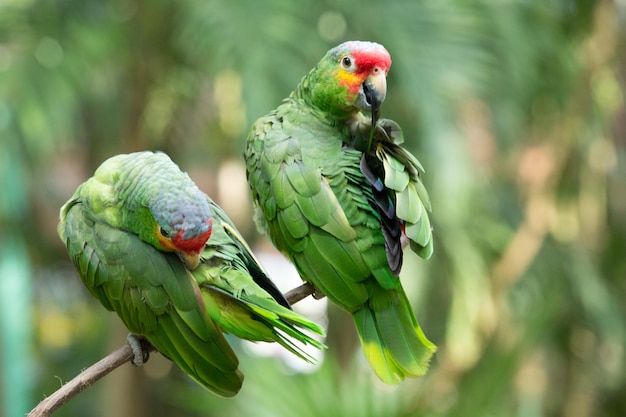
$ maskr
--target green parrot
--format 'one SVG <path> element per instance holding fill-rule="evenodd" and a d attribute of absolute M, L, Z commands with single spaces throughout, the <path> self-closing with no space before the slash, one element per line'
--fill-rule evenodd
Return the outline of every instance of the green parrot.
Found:
<path fill-rule="evenodd" d="M 96 171 L 94 176 L 81 185 L 60 211 L 59 234 L 85 286 L 109 310 L 115 311 L 131 332 L 143 336 L 160 352 L 177 364 L 181 369 L 205 388 L 219 395 L 228 397 L 237 394 L 244 377 L 238 369 L 238 359 L 224 336 L 224 332 L 252 341 L 277 342 L 300 357 L 310 360 L 298 342 L 322 348 L 323 344 L 304 332 L 309 331 L 322 335 L 322 328 L 292 311 L 287 301 L 265 273 L 227 215 L 207 196 L 163 153 L 141 152 L 115 156 L 105 161 Z"/>
<path fill-rule="evenodd" d="M 386 383 L 394 384 L 405 378 L 423 375 L 436 348 L 426 337 L 420 327 L 398 277 L 402 264 L 403 250 L 407 245 L 422 258 L 428 259 L 433 251 L 433 238 L 428 213 L 431 209 L 429 198 L 421 179 L 423 168 L 415 157 L 400 146 L 404 135 L 396 122 L 379 118 L 380 106 L 386 96 L 386 79 L 391 63 L 390 55 L 383 46 L 373 42 L 351 41 L 330 49 L 280 106 L 255 122 L 248 136 L 245 152 L 247 176 L 256 206 L 257 220 L 277 248 L 294 263 L 302 278 L 335 303 L 352 314 L 365 355 L 376 374 Z"/>

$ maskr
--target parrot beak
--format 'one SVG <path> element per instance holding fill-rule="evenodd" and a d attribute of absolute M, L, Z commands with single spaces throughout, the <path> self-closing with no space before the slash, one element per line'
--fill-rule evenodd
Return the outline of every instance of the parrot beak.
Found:
<path fill-rule="evenodd" d="M 365 80 L 362 86 L 366 104 L 371 112 L 373 120 L 377 120 L 379 115 L 380 105 L 385 101 L 387 87 L 386 80 L 386 72 L 376 67 L 375 67 L 370 74 Z"/>
<path fill-rule="evenodd" d="M 191 271 L 197 268 L 200 262 L 200 254 L 193 251 L 186 252 L 180 251 L 176 251 L 176 253 L 187 268 Z"/>

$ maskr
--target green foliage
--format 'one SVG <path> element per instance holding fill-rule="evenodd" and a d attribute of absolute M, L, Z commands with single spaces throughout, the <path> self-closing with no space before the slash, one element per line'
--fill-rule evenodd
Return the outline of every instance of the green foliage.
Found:
<path fill-rule="evenodd" d="M 272 360 L 256 358 L 251 360 L 249 357 L 247 363 L 241 363 L 247 368 L 250 375 L 263 376 L 264 383 L 245 385 L 236 401 L 229 401 L 213 397 L 209 398 L 195 391 L 180 387 L 170 399 L 172 405 L 180 406 L 184 404 L 188 410 L 199 416 L 206 415 L 206 410 L 218 410 L 215 415 L 252 415 L 262 417 L 279 416 L 290 417 L 311 417 L 326 416 L 349 417 L 387 417 L 412 415 L 416 410 L 416 397 L 422 397 L 427 388 L 424 384 L 408 384 L 393 388 L 380 382 L 368 369 L 365 363 L 352 363 L 341 369 L 333 359 L 327 360 L 322 367 L 313 373 L 291 374 Z"/>
<path fill-rule="evenodd" d="M 221 415 L 222 406 L 242 414 L 254 414 L 252 398 L 275 415 L 297 407 L 299 414 L 337 415 L 322 407 L 327 398 L 355 403 L 334 407 L 347 415 L 419 415 L 438 416 L 537 415 L 624 416 L 626 284 L 626 165 L 624 161 L 623 28 L 620 2 L 577 0 L 520 1 L 454 0 L 422 1 L 199 1 L 50 0 L 4 2 L 0 9 L 0 183 L 4 192 L 0 207 L 0 243 L 24 239 L 33 273 L 37 347 L 32 359 L 39 371 L 29 372 L 31 398 L 40 398 L 58 386 L 55 374 L 69 380 L 68 363 L 76 372 L 107 351 L 93 331 L 83 332 L 86 317 L 69 306 L 86 302 L 72 290 L 55 295 L 56 307 L 50 305 L 50 278 L 59 262 L 67 260 L 55 231 L 59 207 L 108 155 L 142 149 L 163 149 L 187 171 L 199 166 L 191 175 L 217 198 L 217 173 L 228 158 L 240 159 L 249 123 L 276 106 L 329 48 L 346 39 L 374 40 L 386 46 L 393 58 L 383 116 L 393 118 L 404 129 L 406 146 L 416 154 L 426 170 L 424 180 L 432 201 L 435 250 L 431 260 L 408 259 L 401 275 L 420 322 L 440 349 L 426 378 L 404 382 L 395 392 L 382 391 L 359 372 L 348 371 L 355 360 L 354 335 L 342 327 L 331 331 L 328 355 L 341 363 L 309 375 L 272 376 L 254 356 L 241 367 L 247 376 L 241 396 L 212 409 L 213 398 L 195 396 L 192 404 L 171 399 L 172 385 L 184 396 L 194 389 L 172 377 L 151 381 L 152 388 L 133 391 L 134 403 L 166 404 L 171 416 L 192 408 L 202 415 Z M 59 410 L 58 415 L 105 415 L 108 407 L 80 400 Z M 44 335 L 41 324 L 58 309 L 69 330 L 57 324 Z M 67 274 L 60 288 L 77 288 L 78 277 Z M 105 380 L 80 396 L 101 395 Z M 249 212 L 243 212 L 234 223 L 248 222 Z M 93 302 L 89 313 L 107 314 Z M 340 316 L 332 316 L 330 325 L 343 326 Z M 250 226 L 245 238 L 257 239 Z M 287 389 L 289 402 L 281 403 Z"/>

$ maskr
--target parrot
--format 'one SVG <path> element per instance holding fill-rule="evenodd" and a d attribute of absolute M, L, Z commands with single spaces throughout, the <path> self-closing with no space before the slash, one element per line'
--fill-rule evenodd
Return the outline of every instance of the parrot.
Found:
<path fill-rule="evenodd" d="M 398 123 L 380 117 L 380 107 L 386 96 L 386 79 L 391 63 L 390 53 L 380 44 L 367 41 L 348 41 L 330 49 L 278 107 L 255 121 L 248 134 L 244 151 L 247 178 L 255 206 L 255 221 L 260 231 L 266 233 L 275 247 L 293 263 L 304 281 L 313 284 L 318 297 L 325 296 L 352 315 L 364 354 L 375 374 L 384 382 L 391 385 L 399 383 L 407 377 L 418 377 L 425 374 L 436 347 L 425 335 L 418 322 L 399 278 L 405 246 L 426 260 L 433 254 L 433 239 L 429 213 L 432 209 L 429 196 L 422 181 L 424 169 L 416 157 L 402 147 L 404 136 Z"/>
<path fill-rule="evenodd" d="M 232 397 L 240 390 L 243 380 L 236 355 L 225 337 L 225 332 L 250 341 L 277 342 L 305 360 L 312 360 L 298 343 L 323 348 L 323 344 L 311 334 L 323 335 L 323 329 L 295 312 L 255 258 L 250 249 L 225 212 L 192 181 L 165 153 L 146 151 L 113 156 L 99 165 L 93 176 L 79 186 L 73 195 L 61 208 L 58 232 L 84 285 L 108 310 L 115 312 L 132 334 L 141 336 L 203 387 L 219 396 Z"/>

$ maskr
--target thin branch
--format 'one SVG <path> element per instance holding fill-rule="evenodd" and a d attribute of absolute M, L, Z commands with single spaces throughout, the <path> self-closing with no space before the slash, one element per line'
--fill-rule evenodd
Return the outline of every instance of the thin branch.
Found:
<path fill-rule="evenodd" d="M 288 302 L 292 305 L 300 301 L 310 295 L 314 295 L 316 298 L 316 291 L 315 287 L 311 284 L 307 282 L 291 290 L 284 294 Z"/>
<path fill-rule="evenodd" d="M 49 417 L 58 409 L 91 385 L 125 363 L 133 360 L 134 354 L 129 344 L 125 345 L 111 353 L 82 372 L 39 403 L 28 415 L 28 417 Z M 294 304 L 314 293 L 315 289 L 311 284 L 306 283 L 287 292 L 285 295 L 290 304 Z M 145 352 L 151 352 L 157 350 L 148 342 L 142 339 L 142 347 Z"/>
<path fill-rule="evenodd" d="M 118 367 L 134 358 L 134 355 L 130 345 L 126 344 L 124 346 L 111 353 L 99 361 L 83 371 L 77 376 L 40 402 L 28 415 L 28 417 L 42 417 L 49 416 L 71 399 L 100 379 Z"/>

